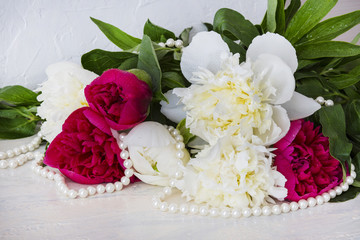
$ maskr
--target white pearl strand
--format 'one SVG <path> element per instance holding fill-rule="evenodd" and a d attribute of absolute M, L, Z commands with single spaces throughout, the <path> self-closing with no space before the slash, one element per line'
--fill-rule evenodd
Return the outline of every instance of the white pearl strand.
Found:
<path fill-rule="evenodd" d="M 351 175 L 346 177 L 346 182 L 339 185 L 330 190 L 329 191 L 315 197 L 311 197 L 307 199 L 303 199 L 297 202 L 296 201 L 290 202 L 285 202 L 269 206 L 240 209 L 232 208 L 220 208 L 210 207 L 206 205 L 192 204 L 183 203 L 179 206 L 178 204 L 174 203 L 169 204 L 168 202 L 164 201 L 166 196 L 170 196 L 177 180 L 181 178 L 183 174 L 179 167 L 179 170 L 169 182 L 170 187 L 165 187 L 161 193 L 155 196 L 153 196 L 152 201 L 154 207 L 164 212 L 168 211 L 172 213 L 190 214 L 194 215 L 198 214 L 204 216 L 208 215 L 212 217 L 220 216 L 224 218 L 230 218 L 228 217 L 238 218 L 242 216 L 245 217 L 250 217 L 251 215 L 258 216 L 262 215 L 267 216 L 272 214 L 277 215 L 283 213 L 287 213 L 291 211 L 296 211 L 299 209 L 305 209 L 309 207 L 313 207 L 316 205 L 321 205 L 333 198 L 341 194 L 349 189 L 349 185 L 353 184 L 354 180 L 356 177 L 355 168 L 353 164 L 351 164 Z M 177 135 L 174 131 L 173 136 L 180 139 L 181 135 Z M 179 158 L 179 165 L 182 164 L 181 158 Z"/>
<path fill-rule="evenodd" d="M 0 169 L 13 168 L 15 168 L 22 165 L 26 162 L 30 160 L 34 159 L 34 154 L 32 153 L 35 149 L 39 148 L 41 142 L 42 136 L 43 135 L 39 132 L 37 135 L 29 144 L 20 146 L 13 149 L 8 150 L 5 152 L 0 152 Z"/>
<path fill-rule="evenodd" d="M 70 189 L 65 182 L 65 177 L 60 173 L 58 173 L 46 167 L 42 167 L 43 160 L 43 156 L 38 156 L 33 162 L 31 168 L 34 173 L 50 180 L 54 180 L 59 191 L 68 197 L 73 199 L 78 197 L 80 198 L 84 198 L 98 194 L 111 193 L 122 190 L 124 186 L 130 185 L 130 177 L 134 176 L 133 162 L 129 158 L 129 153 L 126 149 L 128 148 L 122 141 L 126 135 L 125 133 L 120 133 L 120 140 L 121 142 L 119 146 L 122 151 L 120 155 L 124 162 L 123 164 L 125 168 L 124 174 L 126 175 L 121 178 L 121 180 L 114 183 L 100 184 L 96 186 L 89 186 L 86 188 L 80 188 L 78 191 L 74 189 Z"/>
<path fill-rule="evenodd" d="M 161 42 L 158 43 L 159 46 L 164 47 L 171 47 L 169 48 L 175 47 L 179 49 L 182 49 L 183 47 L 183 41 L 179 39 L 177 40 L 175 40 L 171 38 L 169 38 L 165 43 Z"/>
<path fill-rule="evenodd" d="M 334 104 L 333 100 L 330 99 L 326 100 L 323 98 L 325 97 L 319 96 L 314 100 L 321 105 L 324 105 L 328 107 L 333 106 L 334 106 Z"/>

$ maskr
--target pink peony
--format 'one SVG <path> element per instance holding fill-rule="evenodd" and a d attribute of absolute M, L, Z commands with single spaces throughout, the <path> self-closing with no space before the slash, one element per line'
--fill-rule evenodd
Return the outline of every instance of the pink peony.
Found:
<path fill-rule="evenodd" d="M 113 182 L 117 181 L 124 175 L 123 170 L 121 165 L 124 160 L 120 158 L 120 150 L 117 143 L 110 130 L 103 118 L 93 111 L 88 107 L 83 107 L 73 112 L 67 119 L 63 125 L 62 131 L 51 143 L 46 152 L 44 163 L 49 166 L 57 168 L 66 176 L 76 182 L 84 184 L 97 184 L 105 182 Z"/>
<path fill-rule="evenodd" d="M 117 69 L 111 69 L 104 72 L 101 76 L 97 78 L 89 85 L 85 89 L 85 95 L 91 109 L 104 117 L 107 123 L 112 129 L 119 130 L 129 129 L 142 122 L 146 119 L 150 102 L 152 98 L 152 92 L 149 86 L 145 82 L 138 79 L 134 74 Z"/>
<path fill-rule="evenodd" d="M 342 183 L 342 169 L 339 161 L 332 157 L 329 152 L 329 139 L 319 132 L 319 127 L 314 129 L 314 125 L 311 121 L 297 120 L 292 122 L 290 129 L 286 136 L 274 145 L 276 157 L 274 163 L 278 171 L 286 177 L 287 181 L 285 186 L 288 190 L 287 200 L 296 201 L 319 195 Z"/>

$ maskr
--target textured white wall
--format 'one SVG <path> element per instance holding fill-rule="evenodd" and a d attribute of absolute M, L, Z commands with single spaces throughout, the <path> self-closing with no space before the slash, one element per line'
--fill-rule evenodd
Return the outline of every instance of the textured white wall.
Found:
<path fill-rule="evenodd" d="M 142 36 L 142 26 L 148 18 L 154 23 L 169 29 L 178 34 L 185 28 L 204 21 L 211 22 L 216 11 L 222 7 L 232 8 L 240 12 L 254 23 L 259 23 L 266 9 L 266 0 L 162 0 L 109 0 L 103 1 L 93 0 L 0 0 L 0 87 L 8 85 L 20 84 L 33 89 L 40 83 L 46 79 L 45 69 L 49 64 L 60 61 L 67 60 L 79 63 L 82 54 L 95 48 L 114 50 L 118 48 L 106 39 L 89 18 L 91 16 L 112 24 L 128 33 L 138 37 Z M 360 8 L 360 0 L 340 0 L 338 10 L 333 11 L 333 16 Z"/>

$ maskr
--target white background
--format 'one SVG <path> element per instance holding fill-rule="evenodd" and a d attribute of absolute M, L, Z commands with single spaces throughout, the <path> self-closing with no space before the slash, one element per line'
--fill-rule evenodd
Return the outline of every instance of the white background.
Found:
<path fill-rule="evenodd" d="M 128 33 L 138 37 L 142 37 L 142 28 L 148 18 L 154 23 L 174 31 L 178 35 L 184 28 L 201 23 L 202 21 L 211 22 L 216 11 L 222 7 L 232 8 L 240 12 L 254 23 L 260 23 L 266 9 L 266 0 L 166 0 L 109 0 L 105 1 L 91 0 L 0 0 L 0 87 L 18 84 L 34 89 L 46 79 L 45 70 L 47 66 L 53 63 L 66 60 L 80 63 L 80 58 L 82 54 L 96 48 L 111 50 L 118 50 L 116 46 L 109 42 L 96 26 L 89 18 L 91 16 L 113 24 Z M 337 5 L 329 15 L 334 16 L 360 9 L 360 0 L 339 0 Z M 360 31 L 359 27 L 343 38 L 348 41 Z"/>

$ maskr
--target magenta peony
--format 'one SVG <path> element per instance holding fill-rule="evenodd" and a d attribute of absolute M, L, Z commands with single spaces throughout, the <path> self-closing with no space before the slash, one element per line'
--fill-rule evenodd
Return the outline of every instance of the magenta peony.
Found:
<path fill-rule="evenodd" d="M 316 196 L 323 193 L 340 184 L 342 180 L 342 169 L 339 161 L 332 157 L 329 152 L 329 139 L 319 132 L 319 127 L 315 128 L 313 123 L 309 121 L 298 120 L 291 122 L 290 129 L 286 136 L 274 145 L 276 157 L 274 163 L 278 171 L 286 177 L 287 181 L 285 186 L 288 190 L 287 200 L 296 201 Z"/>
<path fill-rule="evenodd" d="M 73 112 L 67 119 L 63 125 L 62 131 L 51 143 L 46 152 L 44 163 L 49 166 L 57 168 L 66 176 L 76 182 L 84 184 L 97 184 L 105 182 L 113 182 L 117 181 L 124 175 L 122 165 L 123 161 L 120 157 L 120 150 L 117 143 L 110 130 L 103 118 L 93 111 L 88 107 L 83 107 Z"/>
<path fill-rule="evenodd" d="M 112 129 L 119 130 L 123 130 L 131 128 L 145 120 L 147 116 L 149 107 L 152 97 L 152 92 L 149 86 L 145 82 L 138 79 L 134 74 L 117 69 L 111 69 L 104 72 L 101 76 L 97 78 L 89 85 L 85 89 L 85 95 L 91 109 L 104 117 L 107 123 Z"/>

